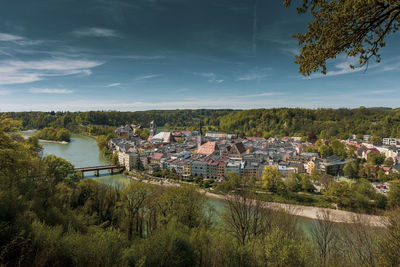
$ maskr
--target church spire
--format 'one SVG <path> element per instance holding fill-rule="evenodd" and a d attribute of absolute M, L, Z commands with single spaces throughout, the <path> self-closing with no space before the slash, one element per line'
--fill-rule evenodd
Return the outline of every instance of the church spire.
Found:
<path fill-rule="evenodd" d="M 156 135 L 156 132 L 157 128 L 155 123 L 154 120 L 150 122 L 150 136 L 152 136 Z"/>
<path fill-rule="evenodd" d="M 200 148 L 200 147 L 202 144 L 202 122 L 200 119 L 199 126 L 199 132 L 197 138 L 197 146 L 199 150 Z"/>

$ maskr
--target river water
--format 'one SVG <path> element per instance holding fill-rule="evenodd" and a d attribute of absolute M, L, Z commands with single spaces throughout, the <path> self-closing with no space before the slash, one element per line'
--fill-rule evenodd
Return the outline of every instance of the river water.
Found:
<path fill-rule="evenodd" d="M 72 135 L 71 142 L 68 144 L 55 143 L 39 142 L 43 147 L 43 157 L 52 154 L 65 159 L 72 163 L 76 168 L 106 165 L 110 164 L 104 160 L 97 146 L 97 143 L 95 139 L 87 136 L 79 135 Z M 89 172 L 85 173 L 85 178 L 91 178 L 99 181 L 105 183 L 120 187 L 123 187 L 130 183 L 130 180 L 121 174 L 109 175 L 108 171 L 106 170 L 100 172 L 99 177 L 94 176 L 94 172 Z M 29 136 L 33 134 L 32 132 L 23 132 L 24 135 Z"/>

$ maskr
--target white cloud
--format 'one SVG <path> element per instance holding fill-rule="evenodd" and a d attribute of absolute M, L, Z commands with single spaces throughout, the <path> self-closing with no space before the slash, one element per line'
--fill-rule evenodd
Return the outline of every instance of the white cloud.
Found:
<path fill-rule="evenodd" d="M 329 96 L 329 102 L 326 102 L 327 97 L 315 98 L 308 96 L 304 99 L 299 99 L 300 95 L 286 94 L 282 94 L 282 97 L 265 98 L 259 97 L 249 98 L 243 101 L 243 97 L 235 97 L 231 96 L 221 97 L 210 97 L 208 96 L 183 99 L 178 99 L 170 101 L 130 101 L 129 99 L 119 102 L 117 100 L 89 99 L 76 100 L 63 102 L 61 98 L 58 102 L 11 103 L 4 101 L 0 98 L 0 105 L 1 111 L 49 111 L 53 110 L 62 111 L 119 110 L 124 111 L 153 110 L 155 109 L 162 110 L 176 109 L 225 108 L 244 109 L 290 107 L 317 108 L 325 107 L 334 108 L 368 106 L 372 107 L 382 105 L 390 107 L 398 107 L 399 97 L 391 95 L 380 98 L 356 97 L 351 97 L 341 94 L 333 96 Z M 252 96 L 272 94 L 278 95 L 281 92 L 266 92 L 259 94 L 255 94 Z"/>
<path fill-rule="evenodd" d="M 11 93 L 11 92 L 7 90 L 0 90 L 0 96 L 4 96 L 12 94 Z"/>
<path fill-rule="evenodd" d="M 281 96 L 286 95 L 285 93 L 281 92 L 263 92 L 261 93 L 252 94 L 242 95 L 232 96 L 230 97 L 236 99 L 249 98 L 259 98 L 268 97 Z"/>
<path fill-rule="evenodd" d="M 151 74 L 149 75 L 145 75 L 136 77 L 134 80 L 137 81 L 150 79 L 160 77 L 158 76 L 162 76 L 158 74 Z"/>
<path fill-rule="evenodd" d="M 291 46 L 287 47 L 281 47 L 280 49 L 283 53 L 288 55 L 291 56 L 299 55 L 300 53 L 300 48 L 297 46 Z"/>
<path fill-rule="evenodd" d="M 208 82 L 212 83 L 219 84 L 225 81 L 223 80 L 225 79 L 218 79 L 216 74 L 212 73 L 198 73 L 197 72 L 193 73 L 193 74 L 208 78 Z"/>
<path fill-rule="evenodd" d="M 272 106 L 277 104 L 277 100 L 268 102 L 263 99 L 262 101 L 244 101 L 241 99 L 228 98 L 214 99 L 205 98 L 201 99 L 196 99 L 190 100 L 184 99 L 170 102 L 166 101 L 156 102 L 155 101 L 143 102 L 139 101 L 135 102 L 128 102 L 128 101 L 119 103 L 107 101 L 98 101 L 80 100 L 67 102 L 51 103 L 14 104 L 1 103 L 2 111 L 21 111 L 26 110 L 39 111 L 48 111 L 53 110 L 62 111 L 71 110 L 69 111 L 109 110 L 133 111 L 142 110 L 148 110 L 157 109 L 161 110 L 178 109 L 218 108 L 237 108 L 241 109 L 252 108 L 258 108 Z M 278 103 L 278 104 L 285 105 L 282 103 Z"/>
<path fill-rule="evenodd" d="M 17 60 L 0 61 L 0 84 L 13 84 L 28 83 L 42 80 L 46 77 L 54 76 L 83 75 L 89 75 L 93 72 L 89 69 L 102 65 L 103 62 L 87 60 L 59 59 L 54 59 L 50 60 L 24 61 Z"/>
<path fill-rule="evenodd" d="M 19 41 L 23 39 L 23 37 L 15 35 L 4 33 L 0 33 L 0 41 Z"/>
<path fill-rule="evenodd" d="M 373 94 L 387 94 L 394 93 L 394 90 L 373 90 L 371 91 L 367 91 L 363 94 L 368 94 L 366 95 Z"/>
<path fill-rule="evenodd" d="M 335 70 L 330 70 L 329 66 L 328 65 L 328 70 L 326 74 L 325 75 L 321 73 L 314 73 L 312 74 L 308 77 L 303 77 L 303 79 L 309 79 L 325 77 L 341 75 L 353 73 L 358 72 L 365 70 L 365 67 L 358 68 L 360 67 L 351 68 L 350 65 L 356 66 L 357 64 L 357 58 L 351 57 L 350 58 L 346 58 L 339 63 L 334 66 Z"/>
<path fill-rule="evenodd" d="M 382 69 L 380 70 L 383 71 L 395 71 L 400 70 L 400 63 L 398 62 L 396 62 L 396 63 L 384 65 Z"/>
<path fill-rule="evenodd" d="M 29 89 L 30 94 L 31 93 L 38 94 L 69 94 L 73 93 L 73 90 L 63 89 L 44 88 L 43 88 L 33 88 Z"/>
<path fill-rule="evenodd" d="M 269 76 L 270 74 L 267 72 L 271 69 L 264 69 L 260 70 L 256 69 L 257 70 L 253 70 L 246 74 L 242 75 L 237 78 L 237 81 L 248 81 L 261 80 Z"/>
<path fill-rule="evenodd" d="M 249 97 L 255 97 L 270 96 L 278 96 L 285 95 L 284 93 L 280 92 L 266 92 L 257 94 L 246 95 Z"/>
<path fill-rule="evenodd" d="M 121 85 L 120 83 L 112 83 L 110 84 L 109 84 L 103 87 L 109 88 L 112 87 L 117 87 Z"/>
<path fill-rule="evenodd" d="M 77 36 L 84 37 L 120 37 L 120 34 L 116 31 L 112 29 L 102 28 L 93 27 L 91 28 L 84 28 L 73 31 L 73 34 Z"/>
<path fill-rule="evenodd" d="M 20 69 L 43 70 L 60 71 L 67 70 L 86 69 L 95 67 L 101 65 L 102 63 L 95 61 L 82 60 L 66 59 L 56 59 L 54 60 L 30 61 L 10 61 L 4 62 L 9 66 L 14 67 Z"/>
<path fill-rule="evenodd" d="M 155 60 L 162 59 L 166 58 L 166 56 L 160 55 L 108 55 L 105 57 L 109 58 L 122 59 L 143 60 Z"/>

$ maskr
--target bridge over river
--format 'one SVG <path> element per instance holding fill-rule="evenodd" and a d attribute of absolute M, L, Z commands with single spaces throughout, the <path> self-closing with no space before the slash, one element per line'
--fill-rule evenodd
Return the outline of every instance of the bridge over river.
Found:
<path fill-rule="evenodd" d="M 125 166 L 123 165 L 104 165 L 102 166 L 85 167 L 81 168 L 74 168 L 75 172 L 81 172 L 82 176 L 82 178 L 84 177 L 84 173 L 87 172 L 94 172 L 95 176 L 99 176 L 99 171 L 104 170 L 109 170 L 110 174 L 114 174 L 114 170 L 121 170 L 125 169 Z"/>

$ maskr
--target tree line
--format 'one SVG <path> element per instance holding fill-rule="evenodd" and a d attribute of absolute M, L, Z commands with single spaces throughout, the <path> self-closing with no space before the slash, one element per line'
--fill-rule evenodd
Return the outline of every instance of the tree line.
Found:
<path fill-rule="evenodd" d="M 155 121 L 158 126 L 165 126 L 169 128 L 174 128 L 176 127 L 198 129 L 200 120 L 215 118 L 227 114 L 233 110 L 223 110 L 200 109 L 196 110 L 167 110 L 163 111 L 157 110 L 129 112 L 111 111 L 70 112 L 12 112 L 6 113 L 7 116 L 16 120 L 21 120 L 24 129 L 40 129 L 51 126 L 56 127 L 67 128 L 75 131 L 80 126 L 94 126 L 91 130 L 95 131 L 100 130 L 95 126 L 111 126 L 116 127 L 127 124 L 139 124 L 144 127 L 148 127 L 151 121 Z"/>
<path fill-rule="evenodd" d="M 250 136 L 259 136 L 268 137 L 277 135 L 280 136 L 295 136 L 306 137 L 309 133 L 313 133 L 324 139 L 335 137 L 343 139 L 347 139 L 353 134 L 365 134 L 374 135 L 380 137 L 400 137 L 400 109 L 374 108 L 367 108 L 361 107 L 357 109 L 312 109 L 290 108 L 268 109 L 257 109 L 231 112 L 231 113 L 218 118 L 216 124 L 221 131 L 226 132 L 240 133 Z"/>
<path fill-rule="evenodd" d="M 145 111 L 129 112 L 107 111 L 73 112 L 12 112 L 6 114 L 11 118 L 22 121 L 23 129 L 40 129 L 51 126 L 76 130 L 85 125 L 85 131 L 105 135 L 111 131 L 106 126 L 115 127 L 129 123 L 138 124 L 147 127 L 153 119 L 158 126 L 164 126 L 169 130 L 198 130 L 201 120 L 203 127 L 203 131 L 212 130 L 254 136 L 270 137 L 275 135 L 282 136 L 298 136 L 305 137 L 311 133 L 315 134 L 324 139 L 335 137 L 345 139 L 353 134 L 360 135 L 365 134 L 374 135 L 378 141 L 380 137 L 400 137 L 400 109 L 370 108 L 361 107 L 356 109 L 318 109 L 284 108 L 243 110 L 213 110 L 209 109 L 189 110 Z"/>

